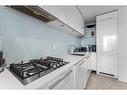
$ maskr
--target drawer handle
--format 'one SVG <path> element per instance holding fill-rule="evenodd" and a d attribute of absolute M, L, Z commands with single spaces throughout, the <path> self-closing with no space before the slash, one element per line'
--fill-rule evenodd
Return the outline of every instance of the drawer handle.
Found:
<path fill-rule="evenodd" d="M 73 71 L 71 70 L 65 74 L 65 76 L 60 79 L 59 79 L 50 86 L 47 88 L 52 89 L 58 84 L 65 78 L 69 75 L 71 75 L 69 74 Z"/>
<path fill-rule="evenodd" d="M 81 61 L 83 62 L 79 64 L 79 66 L 83 64 L 85 61 Z"/>
<path fill-rule="evenodd" d="M 47 88 L 49 89 L 53 89 L 56 85 L 60 83 L 61 80 L 59 79 L 49 87 Z"/>

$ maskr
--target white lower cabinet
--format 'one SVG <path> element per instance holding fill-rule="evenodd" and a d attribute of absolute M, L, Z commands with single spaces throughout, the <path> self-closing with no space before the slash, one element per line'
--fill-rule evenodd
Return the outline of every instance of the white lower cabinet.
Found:
<path fill-rule="evenodd" d="M 60 81 L 57 86 L 56 86 L 52 89 L 74 89 L 74 76 L 72 75 L 74 75 L 72 70 L 71 70 L 65 75 L 67 76 L 63 77 L 64 78 L 58 81 Z"/>
<path fill-rule="evenodd" d="M 89 57 L 86 57 L 85 59 L 80 62 L 76 65 L 75 66 L 75 89 L 84 89 L 86 86 L 91 72 L 91 70 L 83 67 L 85 66 L 82 64 L 85 64 Z"/>
<path fill-rule="evenodd" d="M 83 60 L 82 60 L 70 68 L 59 75 L 43 85 L 37 88 L 40 89 L 84 89 L 86 86 L 91 72 L 92 71 L 84 66 L 86 65 L 82 65 L 87 63 L 85 62 L 89 62 L 91 59 L 90 60 L 91 56 L 90 58 L 91 55 L 86 56 Z"/>
<path fill-rule="evenodd" d="M 96 66 L 97 68 L 96 63 L 96 53 L 94 52 L 92 53 L 90 53 L 90 55 L 86 57 L 86 58 L 83 64 L 81 64 L 82 67 L 88 69 L 96 71 Z"/>
<path fill-rule="evenodd" d="M 61 74 L 54 78 L 50 81 L 44 85 L 39 87 L 38 89 L 74 89 L 74 68 L 73 70 L 74 67 L 71 68 Z"/>
<path fill-rule="evenodd" d="M 86 69 L 82 68 L 80 68 L 80 67 L 76 69 L 75 74 L 75 89 L 84 89 L 85 88 L 90 75 L 91 70 Z"/>

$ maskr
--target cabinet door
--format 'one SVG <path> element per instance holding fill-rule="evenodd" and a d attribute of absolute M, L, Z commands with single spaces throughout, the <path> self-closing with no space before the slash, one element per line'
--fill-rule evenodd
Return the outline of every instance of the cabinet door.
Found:
<path fill-rule="evenodd" d="M 71 70 L 70 71 L 66 73 L 66 75 L 63 79 L 59 84 L 61 89 L 74 89 L 74 72 L 75 71 Z M 56 87 L 55 86 L 55 88 L 56 88 Z"/>
<path fill-rule="evenodd" d="M 75 73 L 75 89 L 84 89 L 85 88 L 89 78 L 91 72 L 92 71 L 84 68 L 82 68 L 78 67 L 80 68 L 76 68 Z"/>
<path fill-rule="evenodd" d="M 84 71 L 80 70 L 81 69 L 76 69 L 75 72 L 75 89 L 84 89 L 84 84 L 86 84 L 85 81 L 85 76 L 86 76 Z"/>
<path fill-rule="evenodd" d="M 66 71 L 54 78 L 44 85 L 43 85 L 37 88 L 40 89 L 74 89 L 74 67 L 70 68 L 70 69 Z"/>
<path fill-rule="evenodd" d="M 95 70 L 96 72 L 96 66 L 97 68 L 96 61 L 96 53 L 92 53 L 91 56 L 92 57 L 91 60 L 92 60 L 91 65 L 92 70 Z"/>
<path fill-rule="evenodd" d="M 87 83 L 88 79 L 90 75 L 91 70 L 87 70 L 89 69 L 83 66 L 86 66 L 84 65 L 87 61 L 89 59 L 86 59 L 90 57 L 88 57 L 84 59 L 75 66 L 75 89 L 84 89 Z"/>
<path fill-rule="evenodd" d="M 98 54 L 98 58 L 99 58 L 97 62 L 98 62 L 97 67 L 97 71 L 104 73 L 115 75 L 116 75 L 117 68 L 116 67 L 117 59 L 117 55 L 114 55 L 110 54 L 112 55 L 106 54 Z"/>
<path fill-rule="evenodd" d="M 97 28 L 96 26 L 97 30 L 97 71 L 100 72 L 106 73 L 114 75 L 118 74 L 117 73 L 117 11 L 109 13 L 102 15 L 98 16 L 97 19 Z"/>
<path fill-rule="evenodd" d="M 117 52 L 117 12 L 113 12 L 111 13 L 110 13 L 98 16 L 97 19 L 97 28 L 96 26 L 97 32 L 97 52 L 100 53 L 109 53 L 107 52 L 112 53 L 110 52 L 115 53 Z"/>
<path fill-rule="evenodd" d="M 39 6 L 42 8 L 46 11 L 51 14 L 57 18 L 58 18 L 58 8 L 55 6 Z"/>
<path fill-rule="evenodd" d="M 84 64 L 85 66 L 84 67 L 91 70 L 95 70 L 96 72 L 96 54 L 95 53 L 91 53 L 90 57 L 88 58 L 86 63 Z"/>
<path fill-rule="evenodd" d="M 54 16 L 59 20 L 70 27 L 74 29 L 73 32 L 75 30 L 79 32 L 81 34 L 79 35 L 84 35 L 84 20 L 79 12 L 75 6 L 39 6 Z"/>
<path fill-rule="evenodd" d="M 94 53 L 92 53 L 84 59 L 84 62 L 79 66 L 85 69 L 94 70 L 96 71 L 96 54 Z"/>
<path fill-rule="evenodd" d="M 74 29 L 84 35 L 84 20 L 75 6 L 57 6 L 58 10 L 57 9 L 58 15 L 58 19 L 60 20 Z"/>

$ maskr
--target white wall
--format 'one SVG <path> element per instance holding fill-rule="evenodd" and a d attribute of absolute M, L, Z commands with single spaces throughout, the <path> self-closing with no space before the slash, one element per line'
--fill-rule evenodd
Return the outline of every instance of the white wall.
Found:
<path fill-rule="evenodd" d="M 122 81 L 127 82 L 127 7 L 123 8 L 122 7 L 119 11 L 119 28 L 118 26 L 119 30 L 118 36 L 119 46 L 119 67 L 118 65 L 119 69 L 119 76 L 118 77 L 120 81 Z"/>
<path fill-rule="evenodd" d="M 6 7 L 0 6 L 0 35 L 3 40 L 3 45 L 0 46 L 4 51 L 4 56 L 6 59 L 7 64 L 9 64 L 15 62 L 19 62 L 22 60 L 26 61 L 32 58 L 39 58 L 42 56 L 54 56 L 68 53 L 68 49 L 70 44 L 80 45 L 80 38 L 74 36 L 68 33 L 66 33 L 62 31 L 56 30 L 56 29 L 49 26 L 45 23 L 41 21 L 30 16 L 24 14 L 13 9 L 8 8 Z M 53 51 L 52 46 L 54 43 L 56 46 L 56 50 L 54 50 Z"/>

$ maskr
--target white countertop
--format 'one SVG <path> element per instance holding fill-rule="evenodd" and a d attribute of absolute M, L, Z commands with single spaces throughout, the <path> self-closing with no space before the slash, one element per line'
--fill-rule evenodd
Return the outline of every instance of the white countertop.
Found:
<path fill-rule="evenodd" d="M 79 62 L 81 60 L 88 55 L 89 54 L 87 54 L 83 56 L 70 55 L 68 54 L 69 55 L 57 56 L 63 58 L 65 61 L 70 62 L 70 63 L 60 68 L 59 68 L 56 70 L 36 80 L 24 86 L 13 74 L 12 75 L 10 71 L 6 69 L 1 73 L 0 74 L 0 89 L 35 89 L 49 81 L 57 76 L 71 67 L 75 64 Z"/>
<path fill-rule="evenodd" d="M 80 54 L 78 55 L 82 54 L 80 55 L 91 53 L 97 53 L 95 52 L 74 52 L 70 54 L 73 54 L 71 55 L 76 54 Z"/>

